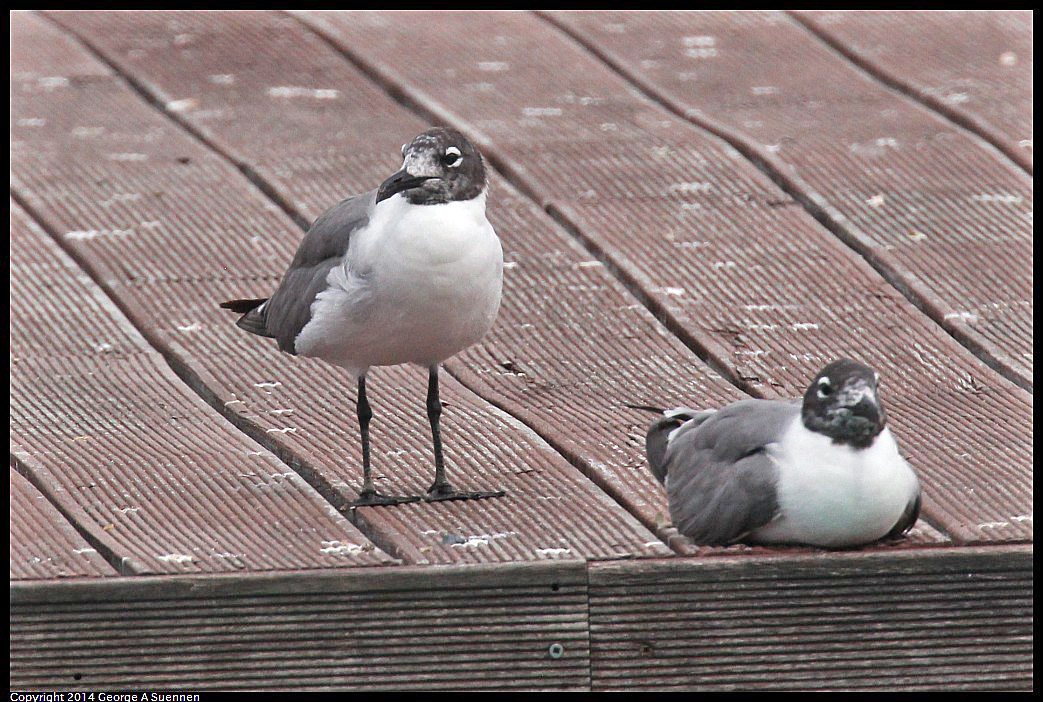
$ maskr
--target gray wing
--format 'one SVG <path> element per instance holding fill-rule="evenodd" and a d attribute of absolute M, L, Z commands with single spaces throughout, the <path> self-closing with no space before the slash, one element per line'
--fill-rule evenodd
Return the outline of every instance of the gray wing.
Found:
<path fill-rule="evenodd" d="M 689 425 L 682 426 L 669 442 L 666 453 L 667 473 L 666 485 L 671 515 L 679 531 L 700 544 L 725 545 L 739 541 L 750 532 L 768 523 L 777 515 L 779 507 L 776 494 L 777 468 L 766 452 L 767 445 L 778 441 L 786 427 L 800 414 L 800 403 L 763 400 L 744 400 L 725 407 Z"/>
<path fill-rule="evenodd" d="M 291 354 L 295 353 L 294 341 L 311 317 L 311 306 L 317 295 L 326 288 L 326 280 L 331 269 L 340 264 L 349 247 L 351 233 L 367 225 L 375 204 L 376 190 L 341 201 L 317 218 L 304 237 L 289 268 L 276 291 L 260 311 L 265 317 L 265 326 L 271 336 L 277 338 L 280 349 Z"/>

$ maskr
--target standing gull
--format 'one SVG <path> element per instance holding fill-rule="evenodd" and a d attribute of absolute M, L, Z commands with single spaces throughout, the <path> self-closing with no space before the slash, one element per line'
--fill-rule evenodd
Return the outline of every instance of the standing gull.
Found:
<path fill-rule="evenodd" d="M 825 547 L 850 547 L 904 534 L 916 522 L 920 508 L 920 486 L 915 473 L 899 453 L 878 397 L 879 374 L 859 362 L 839 359 L 820 371 L 800 401 L 746 399 L 716 410 L 671 409 L 647 431 L 647 453 L 653 474 L 666 488 L 671 516 L 679 531 L 701 545 L 725 545 L 738 542 L 803 544 Z"/>
<path fill-rule="evenodd" d="M 357 413 L 362 441 L 363 485 L 354 506 L 395 504 L 420 500 L 420 496 L 391 496 L 376 492 L 371 477 L 369 427 L 372 411 L 366 398 L 366 375 L 370 367 L 412 363 L 429 368 L 427 408 L 433 439 L 436 478 L 424 499 L 431 501 L 502 496 L 503 492 L 468 492 L 455 490 L 445 476 L 439 419 L 441 411 L 438 388 L 439 364 L 480 340 L 493 324 L 500 304 L 503 262 L 500 241 L 486 217 L 487 180 L 481 154 L 458 130 L 433 127 L 402 146 L 403 167 L 372 191 L 343 200 L 320 216 L 307 232 L 275 293 L 268 299 L 234 300 L 220 305 L 243 315 L 237 325 L 252 334 L 275 338 L 282 352 L 318 358 L 348 370 L 358 381 Z"/>

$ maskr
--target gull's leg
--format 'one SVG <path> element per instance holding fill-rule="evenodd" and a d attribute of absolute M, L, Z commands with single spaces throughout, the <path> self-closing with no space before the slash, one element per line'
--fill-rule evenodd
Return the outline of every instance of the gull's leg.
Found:
<path fill-rule="evenodd" d="M 419 501 L 420 496 L 388 496 L 377 492 L 373 485 L 371 473 L 371 456 L 369 434 L 369 423 L 372 418 L 373 414 L 366 395 L 365 375 L 360 375 L 358 382 L 357 418 L 359 422 L 362 445 L 363 472 L 364 476 L 363 485 L 356 502 L 352 503 L 350 507 L 385 505 L 391 505 Z"/>
<path fill-rule="evenodd" d="M 431 427 L 435 460 L 435 480 L 426 497 L 427 501 L 459 500 L 466 499 L 477 499 L 503 496 L 505 491 L 477 492 L 456 491 L 451 485 L 445 476 L 445 472 L 440 427 L 440 419 L 442 408 L 439 396 L 438 381 L 439 365 L 435 364 L 429 368 L 429 378 L 426 408 Z"/>

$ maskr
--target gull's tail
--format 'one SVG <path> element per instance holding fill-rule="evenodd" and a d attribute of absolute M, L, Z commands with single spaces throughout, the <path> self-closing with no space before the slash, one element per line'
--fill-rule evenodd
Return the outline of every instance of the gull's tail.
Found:
<path fill-rule="evenodd" d="M 238 313 L 242 315 L 237 322 L 237 326 L 253 334 L 268 337 L 273 336 L 267 331 L 265 310 L 268 299 L 238 299 L 220 303 L 220 307 Z"/>
<path fill-rule="evenodd" d="M 668 472 L 667 452 L 672 433 L 691 420 L 704 418 L 711 415 L 713 411 L 703 411 L 686 408 L 671 409 L 661 411 L 662 416 L 649 427 L 646 436 L 646 453 L 651 471 L 660 483 L 664 483 Z M 633 407 L 637 409 L 653 409 L 649 407 Z"/>

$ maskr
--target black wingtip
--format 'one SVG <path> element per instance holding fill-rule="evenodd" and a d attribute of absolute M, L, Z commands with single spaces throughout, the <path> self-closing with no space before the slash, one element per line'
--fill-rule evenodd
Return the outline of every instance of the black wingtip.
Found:
<path fill-rule="evenodd" d="M 226 301 L 219 304 L 220 308 L 227 309 L 240 314 L 245 314 L 255 309 L 268 300 L 266 299 L 241 299 Z"/>

